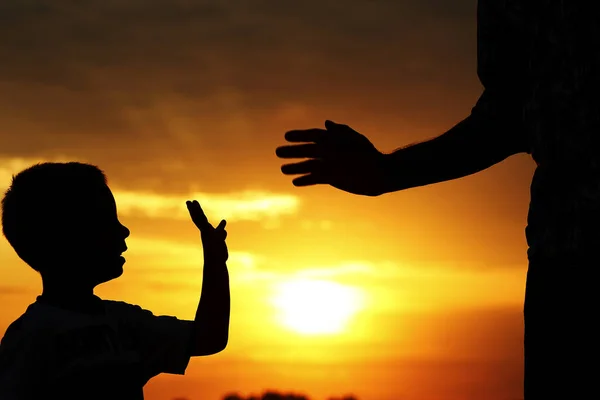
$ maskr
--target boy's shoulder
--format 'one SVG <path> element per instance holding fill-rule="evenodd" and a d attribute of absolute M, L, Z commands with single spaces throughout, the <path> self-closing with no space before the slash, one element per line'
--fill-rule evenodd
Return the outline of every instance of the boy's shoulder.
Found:
<path fill-rule="evenodd" d="M 120 325 L 130 326 L 131 325 L 136 325 L 154 321 L 157 317 L 150 311 L 141 307 L 141 306 L 123 301 L 115 300 L 106 300 L 102 299 L 106 316 Z"/>
<path fill-rule="evenodd" d="M 152 327 L 160 329 L 167 328 L 172 328 L 181 324 L 185 325 L 191 323 L 191 321 L 181 320 L 174 316 L 166 315 L 156 315 L 151 311 L 144 308 L 138 305 L 116 300 L 102 300 L 105 308 L 106 314 L 110 319 L 121 325 L 129 327 L 140 326 Z"/>
<path fill-rule="evenodd" d="M 182 322 L 175 317 L 167 316 L 156 316 L 151 312 L 137 305 L 128 303 L 124 301 L 99 299 L 105 311 L 96 315 L 90 315 L 60 308 L 37 301 L 28 306 L 25 312 L 9 326 L 0 342 L 0 352 L 9 348 L 22 348 L 35 345 L 43 345 L 60 337 L 72 335 L 74 333 L 107 328 L 113 329 L 120 327 L 125 331 L 151 328 L 160 330 L 175 328 Z"/>
<path fill-rule="evenodd" d="M 43 322 L 43 316 L 37 315 L 37 311 L 30 306 L 26 311 L 8 326 L 0 341 L 0 375 L 4 376 L 9 368 L 17 359 L 26 353 L 34 352 L 45 346 L 44 343 L 50 339 L 52 331 L 51 325 Z"/>
<path fill-rule="evenodd" d="M 51 315 L 42 312 L 34 303 L 29 306 L 24 313 L 9 325 L 0 342 L 0 348 L 4 348 L 8 345 L 23 341 L 28 338 L 41 337 L 48 333 L 47 331 L 51 325 L 47 323 L 51 320 Z"/>
<path fill-rule="evenodd" d="M 121 314 L 153 314 L 149 311 L 144 309 L 138 305 L 132 304 L 124 301 L 116 300 L 101 299 L 106 311 L 108 315 Z"/>
<path fill-rule="evenodd" d="M 6 337 L 10 338 L 14 337 L 23 330 L 24 321 L 26 316 L 27 315 L 23 314 L 20 316 L 14 321 L 9 325 L 0 343 L 3 342 Z"/>
<path fill-rule="evenodd" d="M 9 348 L 14 348 L 18 347 L 19 342 L 23 342 L 23 329 L 25 314 L 23 314 L 17 319 L 9 325 L 0 341 L 0 370 L 3 363 L 2 361 L 7 357 Z"/>
<path fill-rule="evenodd" d="M 30 304 L 22 315 L 9 325 L 0 342 L 0 347 L 4 347 L 22 342 L 32 341 L 36 338 L 47 338 L 66 330 L 70 330 L 84 327 L 90 325 L 104 324 L 110 319 L 133 318 L 137 315 L 143 314 L 146 311 L 135 305 L 120 301 L 102 300 L 102 303 L 106 310 L 106 313 L 99 315 L 88 315 L 81 313 L 52 306 L 39 301 Z"/>

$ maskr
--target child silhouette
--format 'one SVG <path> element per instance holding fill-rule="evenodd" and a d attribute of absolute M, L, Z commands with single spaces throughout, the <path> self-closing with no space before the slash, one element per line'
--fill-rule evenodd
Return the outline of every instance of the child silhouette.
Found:
<path fill-rule="evenodd" d="M 7 330 L 0 345 L 0 400 L 17 400 L 50 398 L 73 399 L 143 399 L 143 387 L 148 380 L 161 373 L 184 374 L 190 357 L 215 354 L 223 350 L 228 342 L 230 304 L 229 281 L 226 263 L 228 256 L 224 219 L 215 229 L 209 222 L 197 201 L 187 201 L 187 207 L 192 220 L 199 230 L 204 251 L 204 266 L 201 298 L 194 321 L 187 321 L 168 316 L 156 316 L 138 306 L 116 301 L 104 300 L 94 295 L 94 287 L 121 276 L 125 260 L 122 255 L 127 249 L 125 240 L 131 232 L 118 220 L 116 204 L 103 172 L 95 166 L 76 162 L 37 164 L 17 174 L 2 201 L 2 222 L 4 234 L 20 258 L 41 275 L 43 292 Z"/>

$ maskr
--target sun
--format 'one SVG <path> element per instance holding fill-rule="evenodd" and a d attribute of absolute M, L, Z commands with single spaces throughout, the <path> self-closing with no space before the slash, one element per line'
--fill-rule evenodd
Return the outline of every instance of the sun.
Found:
<path fill-rule="evenodd" d="M 298 333 L 308 335 L 320 335 L 335 334 L 343 332 L 351 318 L 362 308 L 363 300 L 362 292 L 355 288 L 329 281 L 319 280 L 296 279 L 283 282 L 277 285 L 273 303 L 279 312 L 279 322 L 285 327 Z"/>

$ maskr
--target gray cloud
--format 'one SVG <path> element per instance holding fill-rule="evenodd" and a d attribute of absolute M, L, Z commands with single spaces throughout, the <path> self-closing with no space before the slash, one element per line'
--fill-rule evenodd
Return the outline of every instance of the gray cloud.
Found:
<path fill-rule="evenodd" d="M 167 166 L 179 163 L 196 166 L 223 165 L 223 157 L 210 155 L 226 147 L 231 155 L 246 164 L 273 152 L 271 146 L 266 150 L 265 141 L 273 141 L 278 115 L 287 115 L 287 106 L 307 105 L 309 117 L 311 110 L 359 109 L 369 114 L 404 114 L 407 119 L 423 119 L 432 109 L 447 113 L 449 92 L 464 92 L 465 83 L 474 82 L 475 1 L 412 0 L 408 1 L 324 0 L 283 1 L 275 0 L 235 0 L 224 2 L 205 0 L 98 0 L 82 2 L 59 2 L 48 0 L 4 0 L 0 6 L 0 112 L 0 150 L 6 155 L 37 156 L 49 153 L 72 154 L 118 165 L 139 165 L 128 169 L 137 177 L 141 168 L 153 167 L 153 175 L 168 175 Z M 179 187 L 174 172 L 168 185 Z M 198 163 L 198 151 L 200 147 L 203 164 Z M 256 150 L 254 155 L 246 155 L 249 149 Z"/>

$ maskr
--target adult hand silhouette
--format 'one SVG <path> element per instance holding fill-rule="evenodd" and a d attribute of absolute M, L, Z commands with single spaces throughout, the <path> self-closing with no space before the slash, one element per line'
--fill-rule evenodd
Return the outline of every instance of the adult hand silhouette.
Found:
<path fill-rule="evenodd" d="M 227 236 L 227 232 L 225 229 L 226 221 L 222 220 L 216 228 L 212 226 L 208 220 L 198 201 L 194 200 L 185 202 L 192 220 L 200 232 L 203 248 L 205 264 L 218 264 L 225 263 L 228 259 L 228 250 L 225 240 Z"/>
<path fill-rule="evenodd" d="M 384 168 L 385 156 L 364 136 L 346 125 L 338 124 L 328 120 L 325 124 L 326 129 L 311 129 L 290 131 L 285 134 L 285 138 L 288 142 L 300 144 L 281 146 L 276 149 L 277 156 L 284 159 L 305 158 L 309 160 L 283 165 L 280 170 L 287 175 L 303 175 L 292 180 L 294 185 L 300 187 L 322 184 L 328 184 L 338 189 L 354 194 L 369 196 L 377 196 L 385 193 L 385 178 L 386 174 Z"/>

